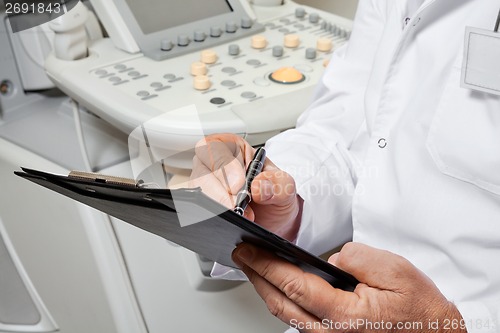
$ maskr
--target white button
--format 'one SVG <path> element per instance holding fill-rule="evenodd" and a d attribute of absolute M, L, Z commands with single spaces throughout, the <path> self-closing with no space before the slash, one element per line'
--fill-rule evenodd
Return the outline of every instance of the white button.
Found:
<path fill-rule="evenodd" d="M 298 35 L 293 34 L 289 34 L 285 36 L 284 41 L 284 46 L 288 48 L 295 48 L 299 46 L 300 44 L 300 39 Z"/>
<path fill-rule="evenodd" d="M 259 86 L 265 87 L 270 86 L 271 83 L 267 80 L 264 78 L 261 77 L 254 79 L 253 83 Z"/>
<path fill-rule="evenodd" d="M 205 63 L 206 64 L 211 64 L 215 63 L 218 59 L 217 53 L 212 50 L 205 50 L 201 52 L 201 62 Z"/>
<path fill-rule="evenodd" d="M 191 65 L 191 69 L 190 71 L 191 75 L 196 76 L 201 75 L 205 75 L 207 72 L 207 67 L 205 63 L 201 62 L 195 62 Z"/>
<path fill-rule="evenodd" d="M 317 39 L 317 49 L 320 51 L 324 52 L 328 52 L 332 49 L 333 45 L 333 43 L 331 39 L 324 37 Z"/>
<path fill-rule="evenodd" d="M 267 38 L 261 35 L 255 35 L 257 36 L 253 36 L 251 40 L 251 47 L 255 49 L 262 49 L 266 47 L 267 45 Z"/>

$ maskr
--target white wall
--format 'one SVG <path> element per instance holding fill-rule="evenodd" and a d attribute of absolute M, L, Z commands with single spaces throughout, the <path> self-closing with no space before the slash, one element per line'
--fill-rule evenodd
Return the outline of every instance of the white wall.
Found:
<path fill-rule="evenodd" d="M 352 19 L 354 18 L 355 12 L 358 4 L 358 0 L 294 0 L 295 2 L 309 6 L 314 7 L 328 11 L 336 14 L 342 16 Z"/>

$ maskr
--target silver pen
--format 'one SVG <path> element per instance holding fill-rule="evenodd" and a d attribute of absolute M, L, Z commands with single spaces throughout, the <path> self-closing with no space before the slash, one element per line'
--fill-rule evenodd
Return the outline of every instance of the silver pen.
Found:
<path fill-rule="evenodd" d="M 245 184 L 242 189 L 238 192 L 236 200 L 236 204 L 234 210 L 238 215 L 243 215 L 246 208 L 251 201 L 251 183 L 255 178 L 263 169 L 266 156 L 266 152 L 264 148 L 260 146 L 256 151 L 254 156 L 246 172 L 245 180 Z"/>

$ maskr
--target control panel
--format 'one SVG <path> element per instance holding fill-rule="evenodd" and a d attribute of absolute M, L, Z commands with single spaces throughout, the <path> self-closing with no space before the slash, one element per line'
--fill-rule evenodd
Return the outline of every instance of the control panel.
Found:
<path fill-rule="evenodd" d="M 76 61 L 62 61 L 53 56 L 47 59 L 46 68 L 49 75 L 62 90 L 102 118 L 128 134 L 147 123 L 148 134 L 156 137 L 155 141 L 170 150 L 170 158 L 165 162 L 176 167 L 190 168 L 192 154 L 187 153 L 203 135 L 221 132 L 229 132 L 239 134 L 255 145 L 262 144 L 268 139 L 284 130 L 294 127 L 297 119 L 310 102 L 313 89 L 321 77 L 333 51 L 344 44 L 349 38 L 352 22 L 329 13 L 288 1 L 283 6 L 268 8 L 256 8 L 257 18 L 264 28 L 258 33 L 180 56 L 158 61 L 141 53 L 131 54 L 115 47 L 110 39 L 96 40 L 89 47 L 89 57 Z"/>

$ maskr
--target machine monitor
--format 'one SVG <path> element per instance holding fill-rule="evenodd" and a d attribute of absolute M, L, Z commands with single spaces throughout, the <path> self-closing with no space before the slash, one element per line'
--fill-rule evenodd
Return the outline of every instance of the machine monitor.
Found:
<path fill-rule="evenodd" d="M 257 33 L 264 30 L 263 26 L 255 22 L 255 18 L 246 0 L 175 0 L 171 1 L 155 0 L 138 1 L 134 0 L 91 0 L 92 3 L 113 41 L 117 47 L 130 53 L 142 52 L 148 57 L 157 60 L 162 60 L 204 49 Z"/>

